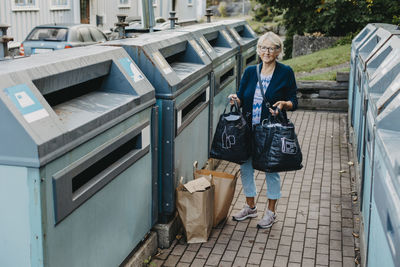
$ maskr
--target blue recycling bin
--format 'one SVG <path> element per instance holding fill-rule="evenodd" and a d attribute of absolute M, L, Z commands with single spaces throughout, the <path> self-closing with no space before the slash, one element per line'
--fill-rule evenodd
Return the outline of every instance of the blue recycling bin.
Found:
<path fill-rule="evenodd" d="M 228 102 L 227 95 L 237 92 L 237 83 L 239 78 L 237 74 L 238 70 L 237 57 L 239 52 L 238 45 L 234 40 L 229 31 L 223 25 L 214 23 L 205 23 L 186 27 L 178 28 L 178 31 L 190 32 L 202 47 L 212 61 L 212 87 L 210 101 L 210 121 L 209 126 L 210 130 L 209 147 L 211 147 L 212 139 L 214 135 L 220 116 L 223 112 Z"/>
<path fill-rule="evenodd" d="M 373 74 L 379 65 L 383 62 L 390 52 L 388 49 L 384 50 L 381 50 L 382 46 L 395 34 L 400 34 L 399 27 L 395 25 L 386 24 L 388 25 L 382 25 L 370 36 L 369 40 L 362 45 L 359 50 L 358 60 L 356 72 L 357 78 L 358 80 L 355 87 L 355 94 L 356 104 L 354 114 L 355 119 L 354 124 L 354 143 L 356 150 L 358 162 L 361 164 L 364 150 L 363 143 L 364 138 L 363 134 L 366 96 L 365 89 Z M 373 57 L 378 53 L 379 56 Z M 360 171 L 362 170 L 362 166 L 360 166 Z"/>
<path fill-rule="evenodd" d="M 366 114 L 364 117 L 365 121 L 362 123 L 365 125 L 364 132 L 364 151 L 360 165 L 362 169 L 361 173 L 362 183 L 360 199 L 361 209 L 363 217 L 364 232 L 366 243 L 368 243 L 369 223 L 371 199 L 371 188 L 373 177 L 372 179 L 374 156 L 376 120 L 376 119 L 379 114 L 383 112 L 390 103 L 395 95 L 398 93 L 400 84 L 400 46 L 396 48 L 394 44 L 398 43 L 400 41 L 397 37 L 386 44 L 388 47 L 395 48 L 382 64 L 377 68 L 371 81 L 365 87 L 365 91 L 367 94 L 367 99 L 365 109 Z M 380 50 L 385 52 L 385 47 Z"/>
<path fill-rule="evenodd" d="M 368 248 L 367 261 L 367 266 L 384 266 L 392 267 L 400 265 L 400 164 L 400 126 L 400 96 L 398 93 L 377 118 L 376 129 L 374 157 L 373 177 L 371 212 Z"/>
<path fill-rule="evenodd" d="M 157 182 L 152 163 L 157 143 L 153 140 L 151 123 L 157 124 L 155 113 L 155 90 L 123 48 L 91 46 L 64 50 L 0 63 L 0 120 L 3 125 L 0 134 L 0 207 L 2 214 L 0 222 L 0 266 L 118 266 L 124 261 L 151 229 L 154 222 L 152 204 L 158 192 L 153 190 Z"/>
<path fill-rule="evenodd" d="M 348 113 L 350 125 L 353 126 L 354 119 L 352 115 L 354 111 L 354 90 L 355 82 L 357 81 L 357 77 L 355 76 L 359 50 L 360 48 L 378 28 L 378 26 L 374 23 L 370 23 L 365 26 L 352 41 L 351 47 L 350 70 L 349 81 L 348 98 L 348 102 L 349 106 Z"/>
<path fill-rule="evenodd" d="M 239 19 L 232 19 L 228 20 L 223 20 L 216 23 L 226 26 L 239 46 L 238 63 L 238 83 L 237 88 L 239 88 L 240 79 L 243 73 L 245 68 L 251 65 L 255 65 L 257 62 L 257 53 L 256 51 L 258 39 L 258 35 L 255 33 L 247 22 L 247 21 Z"/>
<path fill-rule="evenodd" d="M 123 47 L 138 65 L 155 88 L 157 103 L 159 110 L 159 191 L 159 221 L 163 223 L 169 222 L 175 214 L 175 190 L 181 177 L 186 181 L 193 179 L 193 162 L 197 160 L 200 166 L 204 166 L 208 159 L 209 127 L 210 112 L 209 108 L 210 98 L 212 65 L 209 57 L 191 33 L 169 30 L 142 35 L 133 38 L 111 41 L 104 45 Z"/>

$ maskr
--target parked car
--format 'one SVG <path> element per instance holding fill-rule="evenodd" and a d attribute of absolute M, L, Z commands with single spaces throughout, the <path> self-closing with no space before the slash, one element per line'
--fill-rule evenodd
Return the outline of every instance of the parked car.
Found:
<path fill-rule="evenodd" d="M 27 56 L 34 54 L 45 53 L 56 50 L 90 45 L 107 41 L 105 34 L 96 27 L 88 24 L 50 24 L 46 25 L 36 26 L 29 34 L 25 40 L 21 45 L 19 54 Z"/>

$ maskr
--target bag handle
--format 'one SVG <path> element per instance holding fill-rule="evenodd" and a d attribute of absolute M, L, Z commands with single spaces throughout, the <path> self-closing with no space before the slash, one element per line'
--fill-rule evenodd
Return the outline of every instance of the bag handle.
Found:
<path fill-rule="evenodd" d="M 236 109 L 236 113 L 237 111 L 241 116 L 241 112 L 240 109 L 238 105 L 238 103 L 235 99 L 234 101 L 234 105 L 231 105 L 230 108 L 230 112 L 234 111 L 233 110 L 234 107 Z M 223 115 L 224 114 L 226 113 L 226 107 L 230 104 L 230 100 L 228 97 L 228 101 L 224 109 Z"/>

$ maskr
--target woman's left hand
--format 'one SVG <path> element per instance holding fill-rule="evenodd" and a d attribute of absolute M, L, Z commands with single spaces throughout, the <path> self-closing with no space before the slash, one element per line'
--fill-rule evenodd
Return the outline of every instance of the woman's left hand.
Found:
<path fill-rule="evenodd" d="M 288 110 L 292 109 L 293 105 L 291 101 L 277 101 L 274 105 L 273 103 L 273 107 L 277 107 L 278 108 L 274 110 L 271 108 L 269 109 L 271 114 L 275 116 L 278 115 L 280 109 L 281 110 Z"/>

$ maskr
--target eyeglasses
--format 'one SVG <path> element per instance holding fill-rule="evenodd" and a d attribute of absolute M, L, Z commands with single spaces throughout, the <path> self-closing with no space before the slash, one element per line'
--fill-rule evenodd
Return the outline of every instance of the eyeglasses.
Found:
<path fill-rule="evenodd" d="M 268 51 L 270 53 L 272 53 L 279 50 L 280 48 L 279 46 L 275 47 L 274 47 L 258 46 L 259 50 L 260 51 L 264 53 Z"/>

